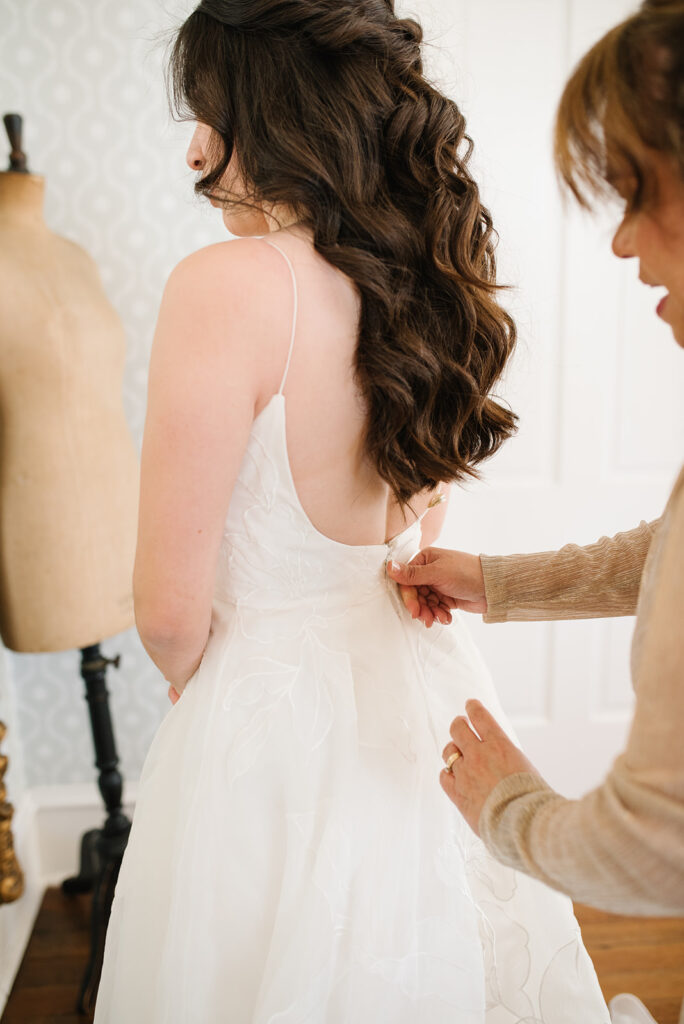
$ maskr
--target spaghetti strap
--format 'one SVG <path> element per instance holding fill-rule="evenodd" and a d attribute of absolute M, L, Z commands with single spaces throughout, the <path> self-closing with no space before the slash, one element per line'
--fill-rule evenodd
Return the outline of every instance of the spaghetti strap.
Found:
<path fill-rule="evenodd" d="M 291 335 L 288 354 L 285 368 L 278 392 L 282 395 L 289 369 L 294 345 L 298 308 L 298 296 L 296 278 L 293 266 L 290 259 L 282 249 L 273 242 L 266 239 L 262 239 L 269 245 L 280 253 L 285 260 L 289 268 L 292 280 L 294 296 Z"/>

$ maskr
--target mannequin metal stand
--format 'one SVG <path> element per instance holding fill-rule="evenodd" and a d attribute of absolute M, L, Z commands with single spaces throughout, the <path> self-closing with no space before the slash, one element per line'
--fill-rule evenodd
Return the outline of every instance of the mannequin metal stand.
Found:
<path fill-rule="evenodd" d="M 109 664 L 119 667 L 120 656 L 110 659 L 103 656 L 98 643 L 81 649 L 81 673 L 84 678 L 96 759 L 96 766 L 99 770 L 98 784 L 106 807 L 107 816 L 103 827 L 86 832 L 82 837 L 79 874 L 62 882 L 62 891 L 69 894 L 93 891 L 90 958 L 83 977 L 78 1003 L 78 1012 L 87 1013 L 93 1009 L 100 974 L 106 929 L 114 891 L 131 824 L 122 809 L 123 780 L 120 773 L 106 686 L 106 669 Z"/>

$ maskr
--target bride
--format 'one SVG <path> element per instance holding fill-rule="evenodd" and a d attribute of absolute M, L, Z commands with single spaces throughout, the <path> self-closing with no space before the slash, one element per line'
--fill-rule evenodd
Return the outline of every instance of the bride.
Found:
<path fill-rule="evenodd" d="M 513 432 L 516 417 L 489 396 L 514 346 L 514 324 L 497 302 L 491 221 L 467 168 L 471 145 L 460 110 L 422 77 L 419 25 L 394 16 L 391 0 L 203 0 L 177 34 L 169 66 L 176 108 L 198 122 L 187 159 L 200 176 L 195 189 L 219 208 L 234 239 L 194 253 L 172 271 L 163 298 L 152 354 L 142 463 L 140 521 L 134 583 L 137 625 L 145 647 L 170 684 L 174 702 L 151 746 L 112 910 L 95 1021 L 100 1024 L 606 1024 L 609 1017 L 568 900 L 494 861 L 440 791 L 442 732 L 466 698 L 477 694 L 501 720 L 502 712 L 486 670 L 463 624 L 428 631 L 408 618 L 384 569 L 388 558 L 406 559 L 437 538 L 447 483 L 465 478 Z"/>

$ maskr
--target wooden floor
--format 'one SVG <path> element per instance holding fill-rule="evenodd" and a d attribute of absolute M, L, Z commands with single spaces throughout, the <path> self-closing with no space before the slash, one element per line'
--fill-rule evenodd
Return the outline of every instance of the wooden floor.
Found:
<path fill-rule="evenodd" d="M 29 944 L 1 1019 L 1 1024 L 45 1024 L 52 1021 L 62 1024 L 83 1024 L 91 1018 L 78 1014 L 75 1009 L 82 975 L 89 956 L 90 926 L 90 895 L 64 896 L 59 888 L 51 888 L 46 891 Z"/>
<path fill-rule="evenodd" d="M 680 1008 L 684 994 L 684 919 L 670 919 L 617 917 L 585 907 L 575 906 L 575 912 L 581 926 L 585 944 L 593 960 L 604 996 L 608 1000 L 618 992 L 631 992 L 640 998 L 660 1024 L 678 1024 Z"/>
<path fill-rule="evenodd" d="M 581 925 L 586 945 L 593 959 L 606 1000 L 620 991 L 632 992 L 640 997 L 660 1024 L 678 1024 L 679 1008 L 684 992 L 684 919 L 661 919 L 621 918 L 578 906 L 576 912 Z M 49 889 L 46 893 L 32 937 L 0 1024 L 83 1024 L 89 1019 L 74 1012 L 82 972 L 88 956 L 89 938 L 89 896 L 64 897 L 59 889 Z"/>

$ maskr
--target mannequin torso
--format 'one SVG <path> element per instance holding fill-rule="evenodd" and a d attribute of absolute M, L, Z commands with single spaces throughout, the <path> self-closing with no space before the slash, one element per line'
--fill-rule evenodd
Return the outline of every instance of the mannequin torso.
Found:
<path fill-rule="evenodd" d="M 37 175 L 6 172 L 0 174 L 0 419 L 0 630 L 5 645 L 16 651 L 51 651 L 87 646 L 130 627 L 134 623 L 131 580 L 135 549 L 138 499 L 138 459 L 121 404 L 121 387 L 126 345 L 121 324 L 104 293 L 95 264 L 80 247 L 50 232 L 42 219 L 43 178 Z"/>

